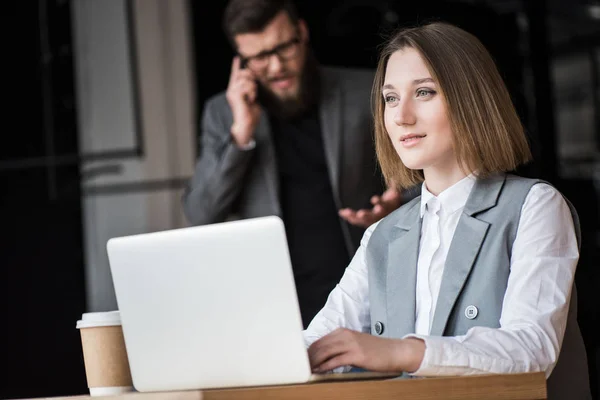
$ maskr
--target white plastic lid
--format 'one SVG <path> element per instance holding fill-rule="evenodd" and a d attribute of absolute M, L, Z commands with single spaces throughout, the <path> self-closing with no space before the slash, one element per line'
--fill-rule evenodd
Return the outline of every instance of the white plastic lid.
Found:
<path fill-rule="evenodd" d="M 82 319 L 77 321 L 76 328 L 78 329 L 95 327 L 106 326 L 116 326 L 121 325 L 121 320 L 119 311 L 99 312 L 95 312 L 85 313 L 82 315 Z"/>
<path fill-rule="evenodd" d="M 89 388 L 90 394 L 91 397 L 100 396 L 113 396 L 129 392 L 136 391 L 132 386 L 123 386 L 119 387 L 93 387 Z"/>

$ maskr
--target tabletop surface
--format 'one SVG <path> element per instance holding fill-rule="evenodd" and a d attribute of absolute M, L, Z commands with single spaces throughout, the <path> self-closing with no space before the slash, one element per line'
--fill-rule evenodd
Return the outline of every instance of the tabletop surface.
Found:
<path fill-rule="evenodd" d="M 419 400 L 440 399 L 455 400 L 506 399 L 535 400 L 546 399 L 546 380 L 544 374 L 540 373 L 484 375 L 405 379 L 392 379 L 359 381 L 311 383 L 298 385 L 199 390 L 143 393 L 136 392 L 113 396 L 94 397 L 93 399 L 105 400 L 215 400 L 304 399 L 338 399 L 359 400 L 386 399 Z M 46 398 L 54 400 L 76 400 L 91 399 L 90 395 Z"/>

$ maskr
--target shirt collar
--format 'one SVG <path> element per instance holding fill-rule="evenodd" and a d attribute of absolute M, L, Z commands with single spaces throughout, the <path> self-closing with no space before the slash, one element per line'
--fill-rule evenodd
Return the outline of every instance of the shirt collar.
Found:
<path fill-rule="evenodd" d="M 470 174 L 442 192 L 437 197 L 437 199 L 440 203 L 443 210 L 446 215 L 450 214 L 465 206 L 468 197 L 475 183 L 476 179 L 475 174 Z M 427 209 L 427 205 L 435 196 L 427 190 L 426 183 L 423 181 L 421 196 L 420 216 L 422 217 Z"/>
<path fill-rule="evenodd" d="M 425 182 L 422 183 L 421 198 L 420 211 L 420 215 L 421 219 L 423 217 L 427 207 L 427 203 L 431 201 L 431 199 L 435 197 L 432 193 L 427 190 Z"/>

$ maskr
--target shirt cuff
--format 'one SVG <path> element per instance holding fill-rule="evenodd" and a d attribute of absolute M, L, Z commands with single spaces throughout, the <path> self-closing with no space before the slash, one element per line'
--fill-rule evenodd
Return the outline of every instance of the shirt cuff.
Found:
<path fill-rule="evenodd" d="M 492 357 L 482 354 L 466 351 L 463 344 L 459 343 L 454 337 L 443 337 L 413 334 L 409 334 L 402 338 L 418 338 L 425 342 L 425 351 L 423 359 L 418 369 L 410 374 L 412 376 L 432 376 L 469 375 L 491 373 L 513 373 L 526 372 L 526 368 L 522 366 L 515 366 L 513 362 Z"/>
<path fill-rule="evenodd" d="M 402 339 L 409 338 L 415 338 L 423 340 L 425 343 L 425 350 L 422 362 L 418 369 L 409 374 L 413 376 L 431 376 L 448 375 L 449 371 L 448 365 L 454 365 L 457 370 L 453 372 L 460 375 L 462 368 L 456 367 L 456 363 L 460 364 L 461 353 L 457 354 L 455 352 L 451 352 L 453 359 L 451 363 L 446 358 L 446 350 L 448 338 L 424 335 L 410 334 L 403 337 Z M 461 360 L 467 364 L 468 366 L 468 360 Z"/>
<path fill-rule="evenodd" d="M 256 141 L 253 139 L 251 139 L 246 145 L 238 146 L 234 141 L 234 145 L 240 150 L 244 151 L 248 151 L 254 149 L 256 146 Z"/>

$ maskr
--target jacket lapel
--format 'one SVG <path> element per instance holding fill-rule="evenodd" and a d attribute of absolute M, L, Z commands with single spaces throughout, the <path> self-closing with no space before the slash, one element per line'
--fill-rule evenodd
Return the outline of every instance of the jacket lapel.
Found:
<path fill-rule="evenodd" d="M 341 159 L 342 137 L 343 133 L 342 128 L 342 91 L 339 85 L 335 85 L 333 81 L 336 77 L 327 76 L 321 68 L 321 101 L 319 110 L 319 114 L 325 154 L 331 184 L 333 192 L 334 200 L 338 209 L 342 205 L 340 199 L 340 173 Z"/>
<path fill-rule="evenodd" d="M 413 333 L 415 329 L 416 275 L 421 226 L 421 219 L 419 214 L 420 202 L 415 202 L 412 208 L 405 214 L 405 218 L 399 221 L 392 230 L 388 252 L 387 284 L 386 284 L 388 332 L 387 337 L 400 338 L 409 333 Z"/>
<path fill-rule="evenodd" d="M 279 185 L 277 165 L 271 129 L 266 110 L 262 109 L 261 116 L 255 132 L 255 139 L 257 143 L 261 143 L 259 157 L 262 159 L 260 165 L 262 165 L 267 187 L 266 187 L 270 201 L 274 208 L 273 213 L 280 216 L 282 215 L 280 202 L 279 199 Z"/>
<path fill-rule="evenodd" d="M 465 206 L 463 213 L 460 218 L 450 246 L 445 264 L 434 316 L 430 332 L 434 336 L 443 336 L 449 317 L 471 271 L 489 228 L 489 223 L 477 219 L 475 215 L 490 208 L 495 206 L 505 180 L 505 175 L 485 179 L 478 179 L 474 186 Z"/>

